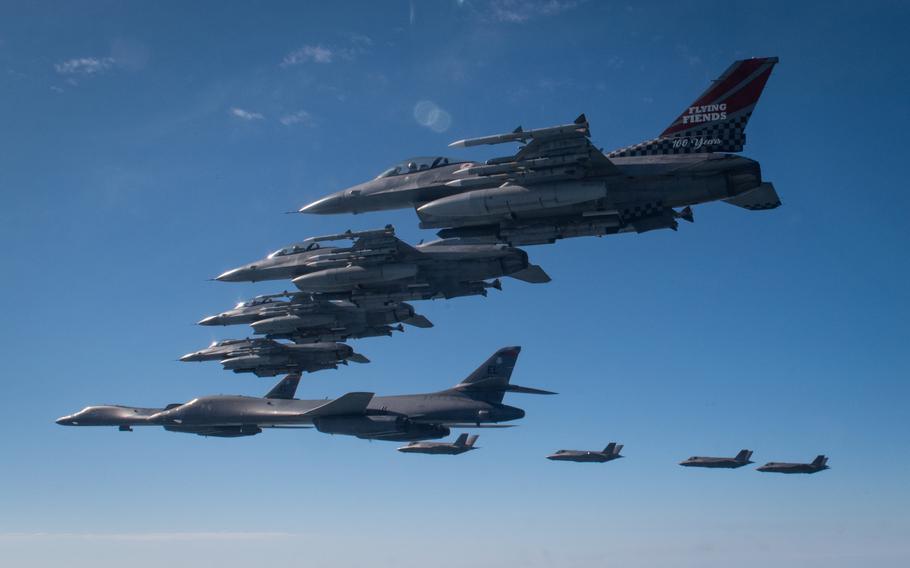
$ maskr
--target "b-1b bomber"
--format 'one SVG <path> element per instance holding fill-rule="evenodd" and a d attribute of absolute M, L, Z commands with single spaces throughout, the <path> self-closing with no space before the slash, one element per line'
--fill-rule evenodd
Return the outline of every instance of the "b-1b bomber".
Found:
<path fill-rule="evenodd" d="M 70 426 L 112 426 L 126 432 L 137 426 L 160 426 L 169 431 L 221 437 L 255 436 L 267 428 L 290 428 L 313 427 L 323 433 L 355 436 L 363 439 L 397 441 L 415 441 L 437 439 L 448 436 L 452 428 L 488 427 L 522 418 L 525 414 L 522 409 L 503 404 L 504 395 L 509 392 L 536 394 L 556 394 L 549 391 L 513 385 L 509 381 L 521 347 L 505 347 L 497 351 L 470 375 L 451 388 L 431 393 L 393 396 L 375 396 L 370 392 L 351 392 L 333 400 L 299 400 L 294 398 L 300 379 L 299 373 L 286 376 L 263 398 L 233 395 L 202 396 L 185 403 L 175 403 L 162 408 L 145 408 L 122 406 L 91 406 L 57 420 L 58 424 Z"/>
<path fill-rule="evenodd" d="M 346 341 L 350 339 L 391 335 L 395 331 L 403 331 L 402 323 L 424 329 L 434 326 L 427 318 L 417 313 L 409 303 L 401 302 L 361 307 L 348 300 L 335 300 L 325 299 L 318 295 L 285 292 L 278 294 L 262 295 L 237 304 L 234 308 L 202 319 L 198 323 L 205 326 L 249 324 L 255 333 L 270 339 L 286 339 L 299 343 Z"/>
<path fill-rule="evenodd" d="M 547 283 L 551 278 L 538 266 L 530 263 L 525 251 L 502 244 L 465 244 L 457 240 L 439 240 L 412 246 L 397 238 L 393 227 L 389 225 L 382 229 L 314 237 L 276 251 L 262 259 L 225 272 L 217 277 L 218 281 L 245 282 L 290 279 L 303 292 L 322 294 L 326 297 L 349 300 L 361 305 L 377 302 L 383 303 L 484 294 L 488 288 L 500 285 L 489 280 L 507 276 L 532 283 Z M 352 246 L 326 246 L 321 243 L 351 239 Z"/>
<path fill-rule="evenodd" d="M 188 362 L 211 361 L 218 360 L 224 369 L 239 373 L 252 373 L 260 377 L 269 377 L 287 373 L 313 372 L 325 369 L 334 369 L 340 364 L 345 364 L 349 361 L 359 363 L 369 363 L 368 359 L 345 344 L 332 342 L 296 344 L 261 338 L 231 339 L 214 342 L 206 348 L 180 357 L 180 361 Z"/>

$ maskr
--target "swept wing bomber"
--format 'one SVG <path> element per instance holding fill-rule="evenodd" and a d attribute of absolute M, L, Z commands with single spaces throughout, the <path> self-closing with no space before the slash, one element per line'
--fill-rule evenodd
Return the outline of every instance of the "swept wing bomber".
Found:
<path fill-rule="evenodd" d="M 506 392 L 537 394 L 555 394 L 548 391 L 512 385 L 510 379 L 520 351 L 520 347 L 505 347 L 496 352 L 471 374 L 452 388 L 435 392 L 415 395 L 377 396 L 369 392 L 351 392 L 333 400 L 299 400 L 294 398 L 300 378 L 300 374 L 291 374 L 284 378 L 263 398 L 234 395 L 203 396 L 182 404 L 172 404 L 162 408 L 137 408 L 122 406 L 92 406 L 57 420 L 57 424 L 73 426 L 115 426 L 122 430 L 130 430 L 136 426 L 161 426 L 170 431 L 222 437 L 235 437 L 259 434 L 265 428 L 314 427 L 322 433 L 349 435 L 365 439 L 396 441 L 414 441 L 443 438 L 449 435 L 451 427 L 479 427 L 521 419 L 525 414 L 522 409 L 502 404 Z"/>
<path fill-rule="evenodd" d="M 415 207 L 422 227 L 439 229 L 439 237 L 470 239 L 474 242 L 508 243 L 513 246 L 550 243 L 563 238 L 678 228 L 678 219 L 693 221 L 691 206 L 718 200 L 750 210 L 774 209 L 781 204 L 773 185 L 763 179 L 759 162 L 734 154 L 744 149 L 746 126 L 778 58 L 767 57 L 736 61 L 655 138 L 604 153 L 591 143 L 589 123 L 583 113 L 571 124 L 528 130 L 518 127 L 513 132 L 453 142 L 453 148 L 519 142 L 519 150 L 512 155 L 490 159 L 483 163 L 463 161 L 443 157 L 410 159 L 382 173 L 378 178 L 322 198 L 301 208 L 299 212 L 319 214 L 348 213 Z"/>

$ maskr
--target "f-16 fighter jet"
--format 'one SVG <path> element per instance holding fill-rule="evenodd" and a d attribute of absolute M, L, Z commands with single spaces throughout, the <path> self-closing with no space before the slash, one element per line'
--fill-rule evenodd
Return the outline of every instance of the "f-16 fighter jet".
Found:
<path fill-rule="evenodd" d="M 750 459 L 753 452 L 743 448 L 735 457 L 710 457 L 694 456 L 682 461 L 679 465 L 687 467 L 720 468 L 726 468 L 730 469 L 737 468 L 753 463 Z"/>
<path fill-rule="evenodd" d="M 610 442 L 603 451 L 566 450 L 562 449 L 548 456 L 547 459 L 555 461 L 566 461 L 596 463 L 602 463 L 625 457 L 620 455 L 623 445 Z"/>
<path fill-rule="evenodd" d="M 380 296 L 388 301 L 442 297 L 449 298 L 464 295 L 485 293 L 486 288 L 497 284 L 488 284 L 485 280 L 507 276 L 534 283 L 548 282 L 550 278 L 540 267 L 529 263 L 527 255 L 524 251 L 501 244 L 468 244 L 443 240 L 423 244 L 412 247 L 395 237 L 394 228 L 389 225 L 383 229 L 315 237 L 279 250 L 260 260 L 224 273 L 216 278 L 222 281 L 252 281 L 290 279 L 303 292 L 330 294 Z M 319 243 L 350 239 L 354 242 L 350 247 L 332 246 L 324 247 Z"/>
<path fill-rule="evenodd" d="M 285 293 L 264 295 L 237 304 L 233 309 L 202 319 L 198 324 L 208 326 L 221 325 L 250 324 L 256 334 L 262 334 L 271 339 L 287 339 L 300 343 L 335 341 L 389 335 L 394 331 L 403 331 L 402 323 L 423 328 L 433 327 L 432 323 L 425 317 L 416 313 L 411 305 L 403 302 L 365 307 L 359 306 L 349 301 L 324 299 L 317 295 Z"/>
<path fill-rule="evenodd" d="M 550 243 L 563 238 L 678 228 L 678 219 L 693 221 L 691 206 L 718 200 L 750 210 L 774 209 L 781 204 L 773 185 L 763 180 L 759 163 L 734 153 L 744 150 L 746 126 L 778 58 L 767 57 L 736 61 L 655 138 L 604 154 L 591 143 L 589 125 L 584 113 L 570 124 L 531 130 L 516 128 L 513 132 L 457 141 L 450 146 L 461 147 L 516 142 L 522 145 L 514 155 L 490 159 L 482 164 L 438 158 L 427 164 L 417 159 L 409 162 L 417 167 L 391 169 L 376 179 L 323 198 L 300 209 L 305 213 L 337 213 L 415 207 L 423 228 L 440 228 L 439 237 L 470 238 L 477 242 L 501 242 L 515 246 Z"/>
<path fill-rule="evenodd" d="M 398 452 L 409 453 L 434 454 L 457 455 L 476 449 L 474 445 L 479 436 L 475 435 L 467 436 L 469 435 L 463 432 L 453 443 L 441 442 L 412 442 L 405 446 L 397 448 Z"/>
<path fill-rule="evenodd" d="M 219 360 L 225 370 L 230 370 L 236 373 L 250 372 L 260 377 L 269 377 L 285 373 L 310 372 L 326 369 L 334 369 L 339 364 L 345 364 L 349 361 L 360 363 L 369 363 L 368 359 L 362 355 L 355 353 L 351 347 L 342 343 L 313 343 L 301 344 L 285 343 L 269 339 L 254 338 L 217 341 L 204 349 L 181 356 L 180 361 L 188 362 Z"/>
<path fill-rule="evenodd" d="M 368 392 L 352 392 L 333 400 L 299 400 L 294 398 L 300 377 L 298 373 L 285 377 L 263 398 L 229 395 L 202 396 L 183 404 L 172 404 L 162 409 L 136 408 L 120 406 L 92 406 L 57 420 L 58 424 L 76 426 L 116 426 L 124 431 L 136 426 L 163 426 L 166 430 L 212 436 L 246 436 L 260 433 L 265 428 L 300 427 L 312 426 L 324 433 L 349 435 L 364 439 L 399 441 L 414 441 L 443 438 L 449 435 L 451 427 L 490 427 L 525 417 L 522 409 L 503 404 L 504 393 L 555 394 L 547 391 L 509 384 L 510 378 L 520 351 L 520 347 L 505 347 L 495 353 L 476 370 L 452 388 L 432 393 L 378 397 Z"/>
<path fill-rule="evenodd" d="M 809 474 L 816 473 L 830 468 L 827 464 L 828 458 L 823 455 L 819 455 L 810 463 L 796 463 L 774 462 L 769 462 L 764 465 L 757 468 L 757 471 L 766 472 L 772 472 L 790 474 L 800 473 Z"/>

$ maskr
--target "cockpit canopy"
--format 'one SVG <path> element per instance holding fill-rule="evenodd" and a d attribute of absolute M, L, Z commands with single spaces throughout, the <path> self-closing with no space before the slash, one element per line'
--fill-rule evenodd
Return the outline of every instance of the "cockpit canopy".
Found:
<path fill-rule="evenodd" d="M 439 156 L 437 157 L 417 157 L 406 160 L 389 168 L 380 174 L 376 179 L 390 177 L 423 171 L 461 162 L 457 160 L 451 160 L 448 158 Z"/>
<path fill-rule="evenodd" d="M 237 304 L 234 309 L 238 309 L 271 303 L 275 301 L 272 297 L 256 297 L 246 301 L 242 301 Z"/>
<path fill-rule="evenodd" d="M 320 248 L 319 243 L 307 243 L 296 243 L 287 247 L 285 247 L 270 254 L 267 258 L 273 258 L 283 256 L 291 255 L 318 249 Z"/>

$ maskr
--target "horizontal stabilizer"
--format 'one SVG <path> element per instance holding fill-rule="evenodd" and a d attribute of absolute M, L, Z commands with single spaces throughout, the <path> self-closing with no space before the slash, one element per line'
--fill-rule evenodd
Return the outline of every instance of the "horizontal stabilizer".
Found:
<path fill-rule="evenodd" d="M 424 316 L 422 315 L 416 315 L 403 321 L 405 324 L 420 328 L 429 328 L 433 327 L 433 323 Z"/>
<path fill-rule="evenodd" d="M 370 360 L 365 356 L 361 354 L 354 352 L 348 359 L 349 361 L 363 364 L 370 363 Z"/>
<path fill-rule="evenodd" d="M 538 265 L 531 265 L 526 268 L 518 272 L 508 275 L 511 277 L 522 281 L 535 284 L 540 283 L 547 283 L 551 281 L 551 279 L 547 273 Z"/>
<path fill-rule="evenodd" d="M 368 405 L 373 397 L 375 393 L 367 392 L 350 392 L 336 399 L 303 413 L 303 416 L 310 417 L 317 417 L 343 415 L 353 415 L 364 414 Z"/>
<path fill-rule="evenodd" d="M 509 392 L 513 392 L 527 394 L 550 395 L 555 395 L 559 393 L 540 389 L 515 385 L 509 384 L 504 390 Z"/>
<path fill-rule="evenodd" d="M 773 209 L 781 205 L 780 199 L 774 188 L 773 184 L 767 182 L 759 185 L 758 187 L 747 192 L 725 200 L 725 202 L 733 205 L 751 210 L 762 210 Z"/>

